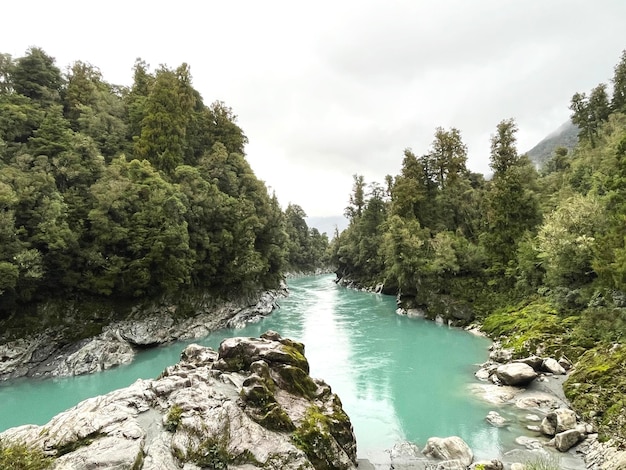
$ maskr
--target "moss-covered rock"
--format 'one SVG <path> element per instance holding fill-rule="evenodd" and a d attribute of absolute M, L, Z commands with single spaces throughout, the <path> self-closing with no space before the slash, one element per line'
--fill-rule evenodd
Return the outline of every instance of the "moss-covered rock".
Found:
<path fill-rule="evenodd" d="M 264 379 L 254 373 L 245 380 L 240 394 L 243 401 L 246 405 L 246 412 L 252 419 L 267 429 L 275 431 L 284 432 L 292 431 L 296 428 L 287 414 L 277 402 L 273 394 L 273 387 L 271 391 Z M 269 380 L 273 386 L 273 381 Z"/>
<path fill-rule="evenodd" d="M 316 470 L 331 470 L 338 469 L 332 464 L 337 460 L 334 451 L 334 444 L 332 436 L 330 432 L 329 418 L 321 412 L 319 408 L 315 406 L 311 406 L 307 411 L 306 415 L 302 423 L 296 430 L 293 435 L 293 441 L 298 448 L 305 452 L 305 453 Z"/>
<path fill-rule="evenodd" d="M 593 421 L 604 438 L 612 437 L 622 445 L 626 445 L 626 415 L 624 411 L 626 407 L 626 396 L 624 392 L 626 388 L 626 347 L 620 344 L 609 346 L 602 346 L 589 350 L 582 355 L 564 386 L 566 395 L 575 409 L 587 419 Z"/>
<path fill-rule="evenodd" d="M 539 353 L 543 355 L 557 355 L 570 353 L 569 348 L 565 340 L 569 332 L 577 321 L 577 317 L 562 317 L 556 308 L 547 300 L 542 298 L 528 303 L 499 310 L 485 318 L 482 329 L 493 338 L 501 338 L 503 347 L 513 349 L 516 357 L 522 357 Z"/>

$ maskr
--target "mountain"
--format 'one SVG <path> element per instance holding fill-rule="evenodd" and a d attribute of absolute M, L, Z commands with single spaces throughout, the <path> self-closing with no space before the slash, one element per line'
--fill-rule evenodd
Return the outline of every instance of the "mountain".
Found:
<path fill-rule="evenodd" d="M 555 149 L 559 147 L 564 147 L 570 150 L 574 148 L 578 141 L 579 128 L 569 120 L 543 139 L 530 150 L 526 152 L 530 159 L 540 168 L 544 163 L 552 157 Z"/>

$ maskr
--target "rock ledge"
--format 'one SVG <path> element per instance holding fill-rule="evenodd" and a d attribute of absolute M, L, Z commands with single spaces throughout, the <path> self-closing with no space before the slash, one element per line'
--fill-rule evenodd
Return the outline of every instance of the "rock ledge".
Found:
<path fill-rule="evenodd" d="M 0 437 L 4 442 L 21 442 L 41 450 L 54 458 L 53 469 L 115 468 L 152 469 L 184 468 L 188 470 L 204 468 L 231 469 L 356 469 L 356 442 L 350 421 L 339 400 L 327 384 L 308 375 L 308 363 L 301 343 L 282 338 L 276 332 L 267 332 L 259 338 L 233 338 L 223 341 L 218 352 L 192 343 L 183 351 L 180 362 L 166 369 L 157 380 L 139 380 L 129 387 L 86 400 L 58 415 L 44 426 L 27 425 L 7 430 Z"/>

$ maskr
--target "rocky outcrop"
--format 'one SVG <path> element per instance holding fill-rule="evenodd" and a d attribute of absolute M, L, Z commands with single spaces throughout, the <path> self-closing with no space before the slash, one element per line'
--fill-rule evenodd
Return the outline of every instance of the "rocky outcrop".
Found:
<path fill-rule="evenodd" d="M 179 363 L 166 369 L 159 379 L 139 380 L 129 387 L 83 401 L 75 407 L 56 416 L 44 426 L 24 426 L 10 429 L 0 435 L 3 442 L 21 442 L 41 450 L 54 458 L 52 469 L 119 468 L 147 469 L 198 468 L 233 469 L 356 469 L 356 443 L 349 418 L 344 412 L 339 399 L 324 382 L 310 377 L 303 345 L 269 332 L 260 338 L 234 338 L 223 341 L 218 351 L 192 344 L 184 350 Z"/>
<path fill-rule="evenodd" d="M 265 292 L 253 298 L 218 303 L 212 298 L 199 298 L 188 304 L 193 305 L 194 316 L 180 314 L 175 305 L 166 304 L 160 305 L 136 306 L 129 315 L 130 319 L 114 322 L 104 327 L 101 333 L 97 336 L 68 344 L 60 331 L 49 331 L 26 338 L 22 338 L 0 345 L 0 381 L 26 376 L 35 377 L 80 375 L 99 371 L 132 361 L 136 350 L 151 347 L 178 340 L 187 340 L 203 337 L 211 332 L 224 327 L 240 328 L 249 322 L 256 321 L 272 312 L 277 305 L 277 299 L 286 295 L 286 286 L 278 290 Z"/>

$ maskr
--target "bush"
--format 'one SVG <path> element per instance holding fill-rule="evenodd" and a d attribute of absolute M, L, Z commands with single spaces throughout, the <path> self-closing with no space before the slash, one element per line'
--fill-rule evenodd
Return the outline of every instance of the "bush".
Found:
<path fill-rule="evenodd" d="M 0 468 L 4 470 L 40 470 L 49 468 L 52 462 L 51 458 L 45 456 L 41 450 L 32 448 L 22 443 L 7 443 L 0 440 Z"/>

